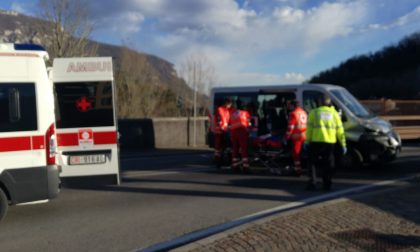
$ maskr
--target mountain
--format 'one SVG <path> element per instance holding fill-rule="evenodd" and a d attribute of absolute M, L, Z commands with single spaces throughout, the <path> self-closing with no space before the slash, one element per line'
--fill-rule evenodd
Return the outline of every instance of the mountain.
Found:
<path fill-rule="evenodd" d="M 420 31 L 404 38 L 397 44 L 388 46 L 374 53 L 352 57 L 337 66 L 322 72 L 312 77 L 308 82 L 311 83 L 329 83 L 341 85 L 345 87 L 357 97 L 360 99 L 379 98 L 410 99 L 420 99 Z"/>
<path fill-rule="evenodd" d="M 175 116 L 184 115 L 189 112 L 187 108 L 191 106 L 192 91 L 182 78 L 178 77 L 173 64 L 168 61 L 153 55 L 142 53 L 136 51 L 125 47 L 107 44 L 94 41 L 89 41 L 90 46 L 97 48 L 96 54 L 99 56 L 113 56 L 116 67 L 116 77 L 120 80 L 117 85 L 119 100 L 119 115 L 128 118 L 134 118 L 156 116 Z M 23 15 L 16 12 L 0 10 L 0 42 L 7 43 L 34 43 L 46 46 L 50 38 L 48 34 L 39 31 L 46 30 L 47 22 L 34 17 Z M 131 103 L 143 104 L 136 101 L 140 99 L 147 102 L 147 111 L 143 107 L 138 109 Z M 131 62 L 135 62 L 139 64 L 130 66 L 129 71 L 124 71 L 125 65 Z M 201 99 L 206 99 L 201 95 Z M 129 110 L 123 108 L 130 108 Z"/>

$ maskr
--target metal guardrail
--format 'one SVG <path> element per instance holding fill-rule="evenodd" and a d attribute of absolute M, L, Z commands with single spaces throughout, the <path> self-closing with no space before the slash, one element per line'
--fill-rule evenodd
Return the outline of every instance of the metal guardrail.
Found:
<path fill-rule="evenodd" d="M 420 125 L 412 125 L 408 126 L 394 126 L 394 128 L 399 134 L 403 140 L 405 140 L 420 139 Z M 420 121 L 420 116 L 416 115 L 393 115 L 391 116 L 382 116 L 382 118 L 387 120 L 391 122 L 396 121 Z"/>
<path fill-rule="evenodd" d="M 403 140 L 416 139 L 420 139 L 420 100 L 402 100 L 383 99 L 379 100 L 361 100 L 360 102 L 384 119 L 390 121 L 394 128 L 400 135 Z"/>

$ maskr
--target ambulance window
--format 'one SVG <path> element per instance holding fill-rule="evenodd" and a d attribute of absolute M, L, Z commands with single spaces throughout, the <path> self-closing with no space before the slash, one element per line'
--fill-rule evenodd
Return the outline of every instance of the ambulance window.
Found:
<path fill-rule="evenodd" d="M 12 84 L 0 84 L 0 132 L 25 131 L 30 131 L 37 130 L 37 116 L 35 92 L 35 85 L 32 83 L 16 83 Z"/>
<path fill-rule="evenodd" d="M 113 97 L 111 82 L 78 82 L 76 83 L 55 83 L 55 93 L 57 102 L 56 111 L 56 124 L 57 128 L 97 127 L 114 126 Z"/>

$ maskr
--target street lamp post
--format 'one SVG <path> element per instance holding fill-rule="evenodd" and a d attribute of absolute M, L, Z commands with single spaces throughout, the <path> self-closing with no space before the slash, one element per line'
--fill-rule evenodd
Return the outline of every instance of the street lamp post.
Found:
<path fill-rule="evenodd" d="M 194 105 L 193 126 L 193 146 L 196 147 L 197 145 L 196 133 L 197 133 L 196 125 L 197 109 L 197 88 L 196 71 L 196 64 L 193 64 L 193 82 L 194 100 Z"/>

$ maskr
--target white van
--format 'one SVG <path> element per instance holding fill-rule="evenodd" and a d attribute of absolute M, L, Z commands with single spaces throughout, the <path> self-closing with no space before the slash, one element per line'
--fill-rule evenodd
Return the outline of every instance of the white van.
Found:
<path fill-rule="evenodd" d="M 396 158 L 401 149 L 401 138 L 393 129 L 390 123 L 377 117 L 360 104 L 355 97 L 344 88 L 339 86 L 322 84 L 299 84 L 293 85 L 254 86 L 218 87 L 212 89 L 211 94 L 211 100 L 210 113 L 227 98 L 231 98 L 235 102 L 243 105 L 247 104 L 254 108 L 254 116 L 258 118 L 258 135 L 266 134 L 273 129 L 284 127 L 284 120 L 279 115 L 285 115 L 284 100 L 291 99 L 297 99 L 301 107 L 308 112 L 316 107 L 316 103 L 319 97 L 324 94 L 328 94 L 331 98 L 336 109 L 341 113 L 346 135 L 349 150 L 344 162 L 346 166 L 356 167 L 366 163 L 390 161 Z"/>
<path fill-rule="evenodd" d="M 54 105 L 53 90 L 48 78 L 45 61 L 48 57 L 47 52 L 41 47 L 36 45 L 16 44 L 0 44 L 0 219 L 5 216 L 8 206 L 23 203 L 50 199 L 56 197 L 59 192 L 59 170 L 55 160 L 55 152 L 56 146 L 54 133 L 55 129 Z"/>
<path fill-rule="evenodd" d="M 104 184 L 119 184 L 119 161 L 117 123 L 115 100 L 115 92 L 112 59 L 111 57 L 87 57 L 83 58 L 58 58 L 54 59 L 52 72 L 49 77 L 53 81 L 56 106 L 56 116 L 58 163 L 62 167 L 61 177 L 64 184 L 81 185 Z"/>

